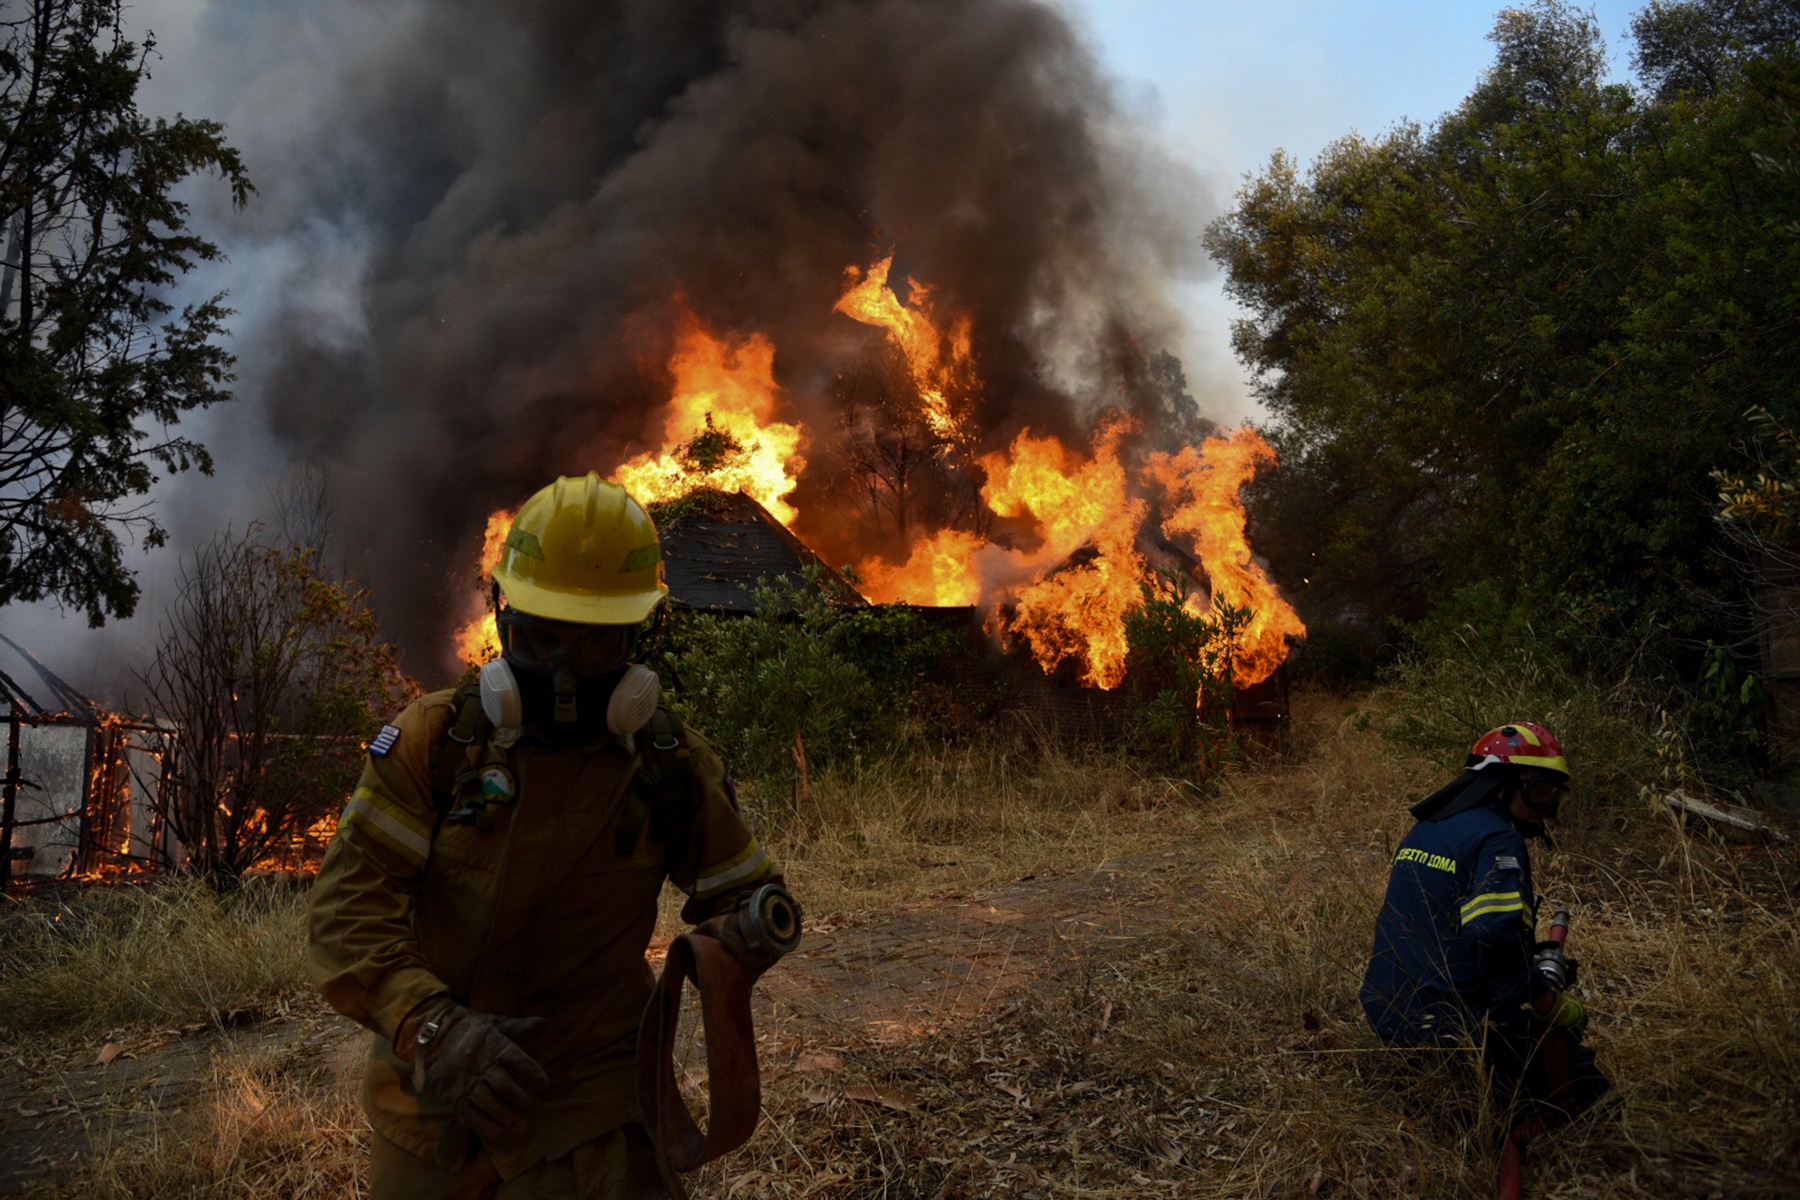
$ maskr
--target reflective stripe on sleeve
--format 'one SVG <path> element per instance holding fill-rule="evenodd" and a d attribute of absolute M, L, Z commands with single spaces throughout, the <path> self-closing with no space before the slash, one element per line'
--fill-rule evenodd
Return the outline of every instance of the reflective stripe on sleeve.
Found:
<path fill-rule="evenodd" d="M 756 877 L 765 871 L 770 862 L 768 856 L 756 839 L 752 838 L 738 853 L 725 861 L 705 868 L 696 883 L 692 895 L 698 899 L 705 899 L 731 886 Z"/>
<path fill-rule="evenodd" d="M 414 865 L 422 867 L 429 857 L 430 845 L 429 828 L 401 807 L 367 786 L 358 786 L 341 819 L 341 824 L 354 826 L 401 855 Z"/>
<path fill-rule="evenodd" d="M 1473 897 L 1461 906 L 1461 922 L 1465 925 L 1483 916 L 1515 912 L 1524 913 L 1525 907 L 1520 892 L 1515 891 L 1500 893 L 1486 893 Z"/>

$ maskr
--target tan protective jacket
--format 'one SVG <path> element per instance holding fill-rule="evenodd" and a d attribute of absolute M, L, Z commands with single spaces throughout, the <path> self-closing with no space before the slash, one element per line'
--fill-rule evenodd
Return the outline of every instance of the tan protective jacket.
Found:
<path fill-rule="evenodd" d="M 376 1033 L 365 1086 L 365 1108 L 376 1131 L 421 1158 L 452 1167 L 479 1145 L 441 1096 L 412 1088 L 410 1067 L 395 1054 L 392 1040 L 403 1019 L 424 1000 L 445 993 L 479 1013 L 548 1018 L 547 1032 L 522 1044 L 552 1080 L 549 1099 L 524 1133 L 485 1148 L 504 1178 L 636 1118 L 633 1050 L 638 1023 L 654 982 L 646 957 L 665 876 L 690 896 L 682 918 L 695 923 L 729 906 L 743 890 L 780 877 L 730 801 L 722 760 L 704 739 L 688 731 L 694 813 L 684 861 L 670 863 L 644 820 L 628 855 L 618 853 L 620 821 L 634 825 L 632 779 L 643 760 L 632 739 L 612 737 L 574 748 L 501 735 L 472 750 L 448 746 L 480 770 L 488 825 L 440 822 L 431 792 L 430 751 L 454 719 L 455 692 L 446 689 L 412 704 L 374 741 L 312 893 L 309 967 L 330 1004 Z"/>

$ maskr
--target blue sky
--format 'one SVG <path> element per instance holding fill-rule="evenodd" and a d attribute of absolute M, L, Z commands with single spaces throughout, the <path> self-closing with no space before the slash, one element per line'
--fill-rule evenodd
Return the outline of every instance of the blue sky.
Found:
<path fill-rule="evenodd" d="M 1329 140 L 1353 129 L 1374 134 L 1407 116 L 1427 122 L 1459 102 L 1491 60 L 1492 46 L 1487 39 L 1500 3 L 1442 2 L 1346 3 L 1323 0 L 1265 0 L 1254 4 L 1157 0 L 1057 0 L 1089 32 L 1109 70 L 1144 108 L 1157 115 L 1166 134 L 1196 166 L 1227 171 L 1234 178 L 1263 163 L 1276 145 L 1308 159 Z M 1593 6 L 1620 74 L 1626 66 L 1628 17 L 1643 4 L 1611 0 Z"/>
<path fill-rule="evenodd" d="M 1131 112 L 1153 125 L 1174 154 L 1194 167 L 1216 188 L 1215 211 L 1223 209 L 1247 173 L 1259 171 L 1278 147 L 1308 164 L 1327 143 L 1352 131 L 1374 136 L 1406 118 L 1429 124 L 1465 97 L 1492 60 L 1493 45 L 1486 39 L 1503 4 L 1463 0 L 1336 3 L 1325 0 L 1261 0 L 1257 4 L 1204 0 L 1056 0 L 1087 32 Z M 1228 326 L 1236 311 L 1215 279 L 1188 288 L 1191 318 L 1183 356 L 1196 394 L 1217 417 L 1256 416 L 1242 373 L 1229 352 Z M 1629 66 L 1628 20 L 1644 3 L 1604 0 L 1592 8 L 1609 45 L 1615 76 L 1625 77 Z"/>

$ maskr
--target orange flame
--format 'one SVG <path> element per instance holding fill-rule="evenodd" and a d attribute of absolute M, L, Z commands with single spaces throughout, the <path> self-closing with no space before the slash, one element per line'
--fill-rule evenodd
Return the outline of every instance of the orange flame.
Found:
<path fill-rule="evenodd" d="M 1129 418 L 1114 416 L 1098 426 L 1091 455 L 1026 429 L 1004 450 L 975 461 L 985 476 L 982 500 L 1026 545 L 1005 544 L 965 530 L 944 529 L 915 536 L 903 563 L 869 559 L 858 565 L 864 593 L 877 602 L 989 607 L 991 628 L 1024 641 L 1047 672 L 1072 658 L 1084 683 L 1110 689 L 1123 683 L 1127 655 L 1126 618 L 1139 607 L 1152 568 L 1138 548 L 1155 493 L 1173 508 L 1162 532 L 1190 541 L 1212 595 L 1252 612 L 1232 668 L 1239 687 L 1261 682 L 1279 668 L 1304 626 L 1250 554 L 1239 490 L 1275 452 L 1250 428 L 1178 452 L 1127 461 L 1123 443 L 1136 427 Z M 680 498 L 702 487 L 747 493 L 788 526 L 799 516 L 788 500 L 805 468 L 802 427 L 777 420 L 786 401 L 773 375 L 775 346 L 760 332 L 741 339 L 716 337 L 683 311 L 668 366 L 676 384 L 664 414 L 662 451 L 638 455 L 618 468 L 613 477 L 643 503 Z M 969 404 L 975 388 L 969 319 L 959 317 L 945 328 L 933 312 L 928 287 L 908 279 L 905 305 L 889 285 L 892 254 L 862 272 L 853 266 L 835 311 L 886 331 L 904 355 L 922 403 L 921 415 L 935 434 L 964 448 L 975 434 Z M 478 664 L 500 653 L 492 615 L 484 614 L 459 631 L 457 644 L 464 661 Z M 481 561 L 484 576 L 496 565 L 513 513 L 501 511 L 490 518 Z"/>
<path fill-rule="evenodd" d="M 680 498 L 702 487 L 747 493 L 784 524 L 791 525 L 798 513 L 784 498 L 795 489 L 806 461 L 798 454 L 804 436 L 801 427 L 774 420 L 780 393 L 773 375 L 774 345 L 760 332 L 732 345 L 713 336 L 690 314 L 684 314 L 670 366 L 676 386 L 666 411 L 662 452 L 641 454 L 619 467 L 613 478 L 641 503 Z"/>
<path fill-rule="evenodd" d="M 664 450 L 634 456 L 613 473 L 614 479 L 642 504 L 679 498 L 702 488 L 744 492 L 787 525 L 799 514 L 784 498 L 795 489 L 806 462 L 799 452 L 805 434 L 800 426 L 774 420 L 781 396 L 773 375 L 774 346 L 760 333 L 732 344 L 711 335 L 691 313 L 683 313 L 669 365 L 675 384 L 664 418 Z M 455 636 L 456 650 L 463 661 L 475 666 L 499 656 L 500 646 L 493 615 L 485 612 L 462 627 Z M 496 565 L 515 512 L 500 509 L 489 517 L 480 566 L 481 579 L 487 579 Z"/>
<path fill-rule="evenodd" d="M 1138 583 L 1148 570 L 1134 543 L 1146 513 L 1146 503 L 1128 496 L 1126 471 L 1118 456 L 1118 442 L 1132 427 L 1125 419 L 1105 422 L 1097 435 L 1094 459 L 1077 463 L 1059 442 L 1022 433 L 1007 455 L 988 455 L 981 460 L 989 479 L 982 493 L 992 511 L 1001 516 L 1033 516 L 1044 534 L 1043 546 L 1033 557 L 1034 565 L 1049 566 L 1054 572 L 1031 583 L 1019 592 L 1011 632 L 1026 638 L 1039 662 L 1049 671 L 1068 657 L 1080 660 L 1082 682 L 1110 689 L 1123 682 L 1126 654 L 1125 615 L 1142 603 Z M 1092 552 L 1082 563 L 1067 563 L 1069 556 L 1084 548 Z"/>
<path fill-rule="evenodd" d="M 966 315 L 958 318 L 946 334 L 933 320 L 929 287 L 909 279 L 907 284 L 911 307 L 903 305 L 888 283 L 893 260 L 892 253 L 863 273 L 852 267 L 845 273 L 851 284 L 837 302 L 834 309 L 864 324 L 886 329 L 904 355 L 920 396 L 926 423 L 938 436 L 955 441 L 967 431 L 968 413 L 958 411 L 957 398 L 966 397 L 971 386 L 971 322 Z"/>
<path fill-rule="evenodd" d="M 1190 535 L 1214 595 L 1252 612 L 1234 664 L 1234 678 L 1240 688 L 1263 681 L 1279 668 L 1289 654 L 1288 636 L 1305 636 L 1305 624 L 1278 592 L 1273 581 L 1253 559 L 1246 533 L 1246 514 L 1238 493 L 1261 466 L 1275 463 L 1274 448 L 1251 428 L 1243 427 L 1224 438 L 1208 438 L 1201 448 L 1187 447 L 1176 454 L 1152 454 L 1148 471 L 1177 508 L 1163 523 L 1166 533 Z"/>
<path fill-rule="evenodd" d="M 974 569 L 974 557 L 986 543 L 976 534 L 947 528 L 915 543 L 906 562 L 894 566 L 877 559 L 860 564 L 857 569 L 862 584 L 860 591 L 879 604 L 899 602 L 938 607 L 975 605 L 981 598 L 982 584 Z"/>
<path fill-rule="evenodd" d="M 1047 671 L 1069 657 L 1080 661 L 1082 681 L 1109 689 L 1122 682 L 1126 652 L 1123 617 L 1142 601 L 1137 582 L 1148 570 L 1134 543 L 1148 506 L 1128 494 L 1128 476 L 1118 454 L 1119 441 L 1133 426 L 1119 418 L 1101 426 L 1093 459 L 1084 462 L 1053 438 L 1021 433 L 1006 452 L 987 455 L 979 461 L 988 478 L 982 496 L 995 515 L 1032 522 L 1041 541 L 1034 550 L 990 547 L 973 534 L 947 530 L 916 540 L 906 562 L 895 567 L 875 560 L 858 566 L 872 599 L 934 605 L 976 603 L 989 596 L 1016 604 L 1008 631 L 1025 639 Z"/>
<path fill-rule="evenodd" d="M 472 666 L 479 666 L 498 657 L 501 651 L 495 618 L 493 611 L 486 611 L 461 627 L 454 638 L 460 660 Z M 484 535 L 478 578 L 484 585 L 499 561 L 516 512 L 502 508 L 489 515 Z"/>

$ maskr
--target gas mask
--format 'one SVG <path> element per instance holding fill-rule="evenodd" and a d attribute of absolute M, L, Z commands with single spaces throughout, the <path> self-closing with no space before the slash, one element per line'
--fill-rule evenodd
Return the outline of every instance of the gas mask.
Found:
<path fill-rule="evenodd" d="M 623 626 L 586 625 L 548 620 L 505 609 L 499 616 L 505 648 L 502 657 L 483 666 L 479 679 L 484 712 L 497 728 L 516 728 L 529 725 L 557 740 L 584 740 L 602 729 L 621 736 L 636 732 L 650 720 L 660 695 L 660 679 L 651 669 L 628 662 L 632 630 Z"/>

